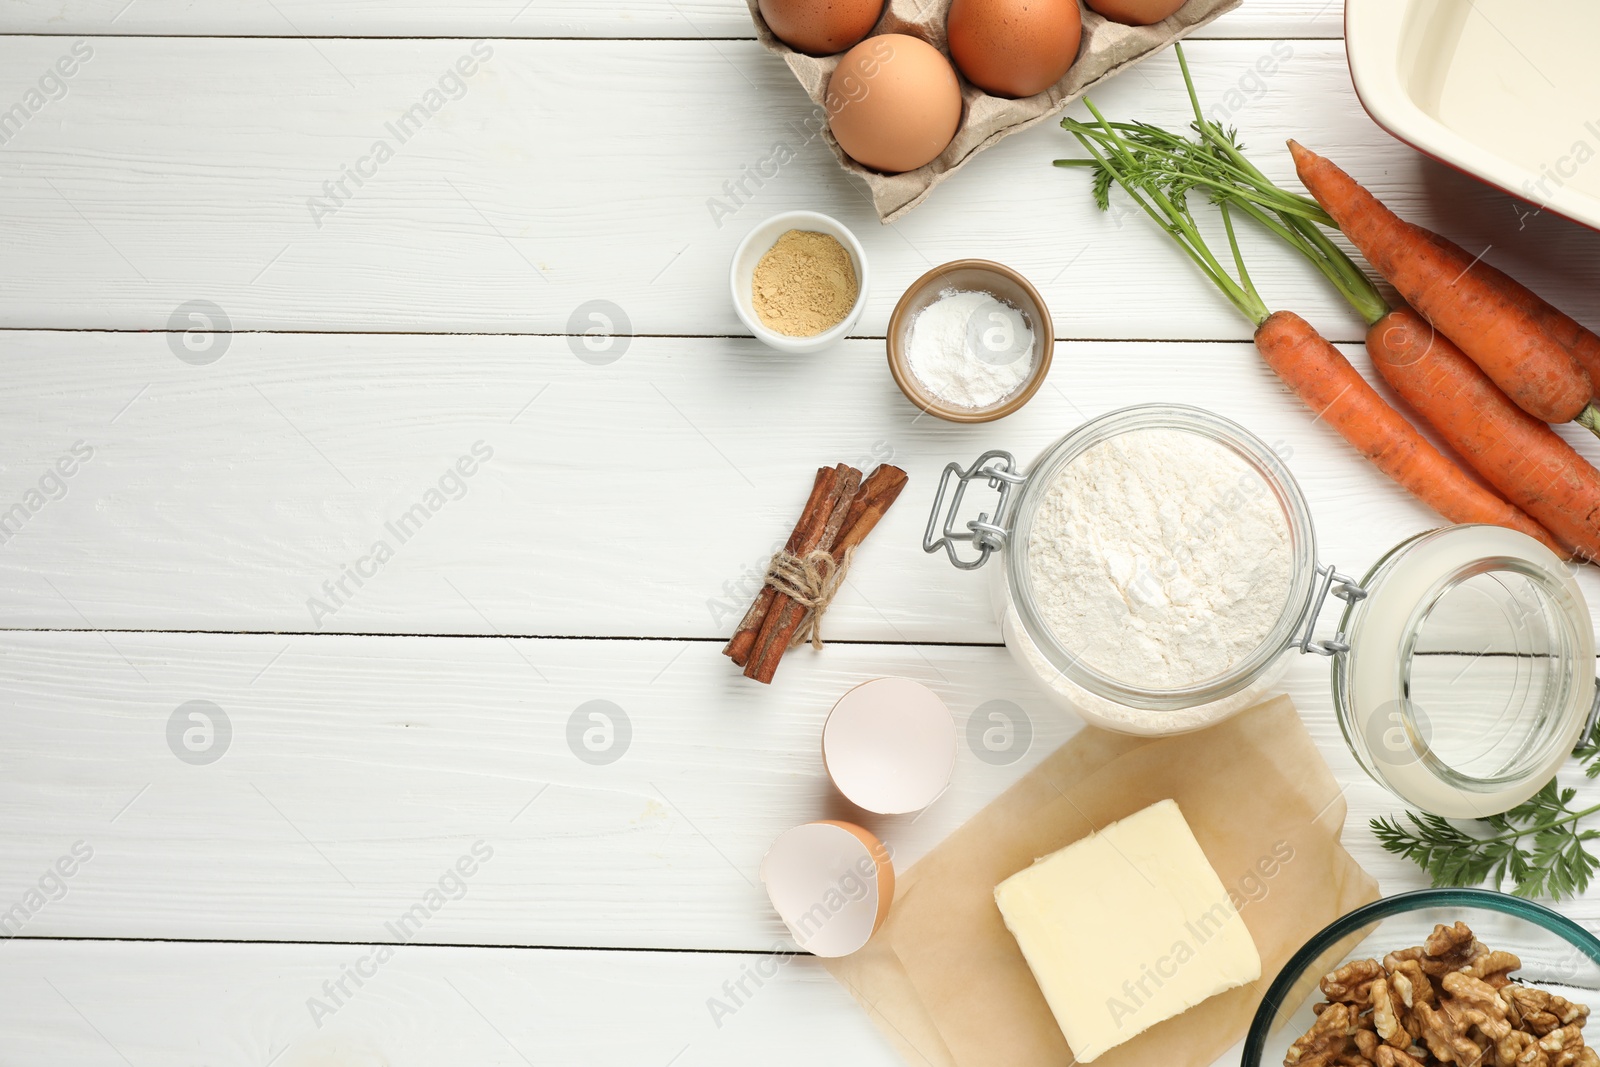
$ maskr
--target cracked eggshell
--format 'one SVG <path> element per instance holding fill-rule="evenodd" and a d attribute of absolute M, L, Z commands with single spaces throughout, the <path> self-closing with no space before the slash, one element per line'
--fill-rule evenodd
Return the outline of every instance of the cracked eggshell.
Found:
<path fill-rule="evenodd" d="M 845 956 L 863 947 L 887 916 L 894 893 L 894 871 L 887 847 L 872 834 L 859 826 L 842 821 L 826 820 L 803 824 L 780 835 L 763 860 L 759 874 L 772 903 L 801 949 L 823 958 Z"/>
<path fill-rule="evenodd" d="M 918 682 L 902 678 L 881 678 L 861 684 L 845 694 L 832 709 L 825 724 L 822 739 L 823 760 L 832 782 L 846 798 L 861 808 L 879 814 L 906 814 L 920 810 L 933 802 L 948 785 L 953 772 L 957 748 L 956 728 L 951 712 L 939 696 Z"/>

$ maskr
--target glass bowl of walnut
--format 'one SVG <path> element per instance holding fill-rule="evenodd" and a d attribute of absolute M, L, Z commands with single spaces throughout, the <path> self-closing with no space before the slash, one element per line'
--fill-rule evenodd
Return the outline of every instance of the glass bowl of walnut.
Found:
<path fill-rule="evenodd" d="M 1600 1067 L 1600 1032 L 1600 939 L 1569 919 L 1531 901 L 1478 889 L 1435 889 L 1393 896 L 1362 907 L 1328 925 L 1293 956 L 1268 989 L 1246 1039 L 1241 1067 Z"/>

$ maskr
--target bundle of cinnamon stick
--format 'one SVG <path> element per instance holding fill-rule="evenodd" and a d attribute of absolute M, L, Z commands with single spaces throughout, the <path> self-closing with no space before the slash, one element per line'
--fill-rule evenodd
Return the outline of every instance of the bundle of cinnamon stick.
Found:
<path fill-rule="evenodd" d="M 902 469 L 884 463 L 863 480 L 862 471 L 843 463 L 835 467 L 819 469 L 810 495 L 796 525 L 768 573 L 768 579 L 724 651 L 749 677 L 761 683 L 771 683 L 782 657 L 808 622 L 807 630 L 814 631 L 818 618 L 832 594 L 813 589 L 811 599 L 821 601 L 815 609 L 799 602 L 790 583 L 774 580 L 784 562 L 822 572 L 828 578 L 839 577 L 850 557 L 902 492 L 909 476 Z"/>

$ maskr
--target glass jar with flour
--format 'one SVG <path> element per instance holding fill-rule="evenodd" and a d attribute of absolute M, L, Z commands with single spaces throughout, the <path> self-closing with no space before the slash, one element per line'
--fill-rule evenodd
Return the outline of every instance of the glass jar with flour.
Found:
<path fill-rule="evenodd" d="M 1278 455 L 1243 428 L 1198 408 L 1147 404 L 1102 416 L 1057 441 L 1023 474 L 1011 454 L 991 451 L 965 470 L 952 463 L 946 470 L 923 547 L 930 552 L 943 548 L 961 569 L 975 569 L 1003 550 L 995 601 L 1007 646 L 1049 694 L 1094 724 L 1123 732 L 1150 735 L 1179 733 L 1209 725 L 1258 701 L 1276 679 L 1315 594 L 1318 576 L 1314 531 L 1305 498 Z M 956 528 L 963 497 L 973 482 L 986 483 L 1001 493 L 995 512 Z"/>
<path fill-rule="evenodd" d="M 1418 806 L 1492 814 L 1515 805 L 1540 788 L 1581 735 L 1595 703 L 1593 633 L 1581 593 L 1566 565 L 1534 539 L 1495 527 L 1453 526 L 1397 546 L 1360 582 L 1317 560 L 1315 532 L 1304 496 L 1279 454 L 1241 426 L 1198 408 L 1143 404 L 1094 419 L 1050 446 L 1025 474 L 1010 453 L 988 452 L 967 468 L 952 463 L 945 470 L 923 543 L 927 552 L 945 551 L 955 567 L 976 570 L 1000 552 L 994 595 L 1006 645 L 1047 694 L 1097 726 L 1142 736 L 1175 734 L 1211 725 L 1268 697 L 1294 654 L 1315 652 L 1333 659 L 1333 685 L 1340 722 L 1357 758 L 1378 781 Z M 962 498 L 975 483 L 999 492 L 993 511 L 961 524 Z M 1349 606 L 1334 638 L 1314 640 L 1316 618 L 1331 595 Z M 1431 713 L 1416 703 L 1424 688 Z"/>

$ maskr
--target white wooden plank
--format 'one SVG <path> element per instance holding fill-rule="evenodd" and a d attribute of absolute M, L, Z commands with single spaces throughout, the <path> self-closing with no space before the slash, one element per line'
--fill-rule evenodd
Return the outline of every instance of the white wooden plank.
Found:
<path fill-rule="evenodd" d="M 348 41 L 95 38 L 65 97 L 45 104 L 0 150 L 0 208 L 11 221 L 0 257 L 0 326 L 166 329 L 190 300 L 215 301 L 236 329 L 571 332 L 587 325 L 578 311 L 596 298 L 620 304 L 636 334 L 741 334 L 726 293 L 728 260 L 739 239 L 762 216 L 797 207 L 838 214 L 864 239 L 875 279 L 860 332 L 879 336 L 902 289 L 931 265 L 964 255 L 1003 259 L 1040 283 L 1065 337 L 1248 338 L 1249 328 L 1141 216 L 1097 214 L 1080 176 L 1048 165 L 1076 145 L 1050 123 L 1004 141 L 894 227 L 879 227 L 858 187 L 804 127 L 809 105 L 782 62 L 748 42 L 499 41 L 456 98 L 401 143 L 387 126 L 428 94 L 472 46 L 464 40 Z M 1599 323 L 1591 295 L 1600 279 L 1600 237 L 1549 216 L 1522 222 L 1511 199 L 1438 168 L 1378 130 L 1356 104 L 1338 42 L 1210 41 L 1189 50 L 1207 109 L 1238 125 L 1266 169 L 1287 176 L 1286 136 L 1300 136 L 1345 163 L 1402 211 L 1482 248 L 1579 315 Z M 1360 325 L 1310 270 L 1263 242 L 1253 256 L 1255 275 L 1272 302 L 1301 311 L 1341 340 L 1360 337 Z M 1183 125 L 1189 116 L 1171 54 L 1133 70 L 1095 96 L 1110 113 Z M 21 99 L 70 47 L 61 37 L 0 39 L 0 101 Z M 796 157 L 758 189 L 748 177 L 783 141 Z M 732 217 L 711 206 L 741 180 L 750 194 Z M 331 216 L 325 183 L 337 181 L 351 194 Z M 371 175 L 357 188 L 342 173 L 363 160 Z M 373 153 L 382 139 L 396 154 L 379 166 Z"/>
<path fill-rule="evenodd" d="M 1359 575 L 1394 543 L 1439 521 L 1369 467 L 1286 391 L 1247 344 L 1084 343 L 1059 345 L 1050 383 L 1021 413 L 991 426 L 959 427 L 920 415 L 894 388 L 878 341 L 856 341 L 817 357 L 778 357 L 749 340 L 633 338 L 620 360 L 601 368 L 580 361 L 564 338 L 234 335 L 219 361 L 199 368 L 174 357 L 165 334 L 0 333 L 0 515 L 9 515 L 0 547 L 0 626 L 26 627 L 725 638 L 759 582 L 759 568 L 792 526 L 817 464 L 893 460 L 911 472 L 911 486 L 864 549 L 826 624 L 834 638 L 885 641 L 998 641 L 986 574 L 960 574 L 919 548 L 938 477 L 945 463 L 1004 447 L 1026 462 L 1085 419 L 1131 403 L 1190 402 L 1222 413 L 1286 449 L 1316 516 L 1321 557 Z M 94 451 L 51 500 L 53 465 L 78 442 Z M 451 494 L 420 530 L 396 524 L 442 482 Z M 450 473 L 478 442 L 494 456 L 464 480 Z M 374 574 L 358 587 L 343 572 L 355 564 Z M 1600 583 L 1586 568 L 1582 581 L 1599 604 Z"/>
<path fill-rule="evenodd" d="M 36 911 L 15 934 L 377 940 L 479 842 L 492 853 L 460 897 L 432 915 L 418 940 L 449 943 L 762 949 L 784 933 L 757 882 L 759 860 L 778 833 L 807 819 L 851 815 L 828 787 L 819 754 L 821 723 L 833 701 L 855 683 L 886 673 L 914 677 L 936 686 L 962 720 L 988 700 L 1010 700 L 1036 722 L 1034 742 L 1015 764 L 996 767 L 963 747 L 954 787 L 921 817 L 862 818 L 885 834 L 904 864 L 927 850 L 1067 735 L 1074 725 L 1045 711 L 999 649 L 848 646 L 785 663 L 780 685 L 765 689 L 740 678 L 711 643 L 13 633 L 0 640 L 0 692 L 7 694 L 0 749 L 0 804 L 13 816 L 0 831 L 0 915 L 78 840 L 93 850 L 64 898 Z M 166 733 L 177 708 L 196 699 L 221 707 L 232 733 L 190 739 L 195 749 L 225 754 L 207 765 L 177 757 Z M 569 744 L 569 728 L 602 727 L 579 708 L 596 700 L 615 703 L 612 763 L 586 763 Z"/>
<path fill-rule="evenodd" d="M 638 953 L 406 947 L 378 965 L 379 946 L 175 944 L 19 941 L 0 949 L 0 1022 L 8 1062 L 96 1067 L 117 1064 L 200 1063 L 226 1067 L 437 1067 L 558 1063 L 642 1067 L 848 1062 L 873 1067 L 898 1067 L 899 1058 L 845 991 L 812 958 L 692 953 Z M 731 1004 L 722 984 L 744 980 L 748 993 L 730 1014 L 713 1014 L 707 1001 Z M 343 980 L 350 995 L 324 993 L 324 983 Z M 756 966 L 769 974 L 759 987 L 746 976 Z M 344 978 L 358 963 L 369 977 Z M 309 1005 L 333 1003 L 339 1001 L 331 1015 Z"/>
<path fill-rule="evenodd" d="M 12 0 L 0 14 L 0 33 L 204 36 L 383 36 L 644 38 L 753 37 L 746 8 L 737 0 L 646 0 L 598 5 L 572 0 L 463 0 L 446 5 L 414 0 L 342 0 L 336 3 L 317 3 L 312 0 L 135 0 Z M 1201 33 L 1229 37 L 1336 37 L 1342 33 L 1342 5 L 1336 0 L 1253 0 Z"/>
<path fill-rule="evenodd" d="M 784 934 L 756 882 L 760 856 L 783 829 L 815 817 L 856 817 L 885 840 L 907 867 L 1078 728 L 1074 718 L 1047 707 L 1001 648 L 854 645 L 795 655 L 769 690 L 738 679 L 711 643 L 209 635 L 11 633 L 0 637 L 0 809 L 0 914 L 11 908 L 80 840 L 94 853 L 67 882 L 68 892 L 6 931 L 31 936 L 218 938 L 374 942 L 394 939 L 391 926 L 479 842 L 493 853 L 412 939 L 436 943 L 765 950 Z M 1006 700 L 1032 725 L 1032 742 L 1016 763 L 995 766 L 961 743 L 952 788 L 920 816 L 875 817 L 854 811 L 828 787 L 818 750 L 821 724 L 834 699 L 861 680 L 888 674 L 921 678 L 945 698 L 962 729 L 977 707 Z M 1347 846 L 1391 893 L 1425 884 L 1415 868 L 1378 850 L 1365 823 L 1402 807 L 1356 768 L 1333 721 L 1325 661 L 1308 655 L 1294 662 L 1285 682 L 1335 773 L 1348 787 Z M 631 737 L 611 764 L 586 763 L 568 743 L 569 720 L 593 700 L 612 701 L 631 724 Z M 168 725 L 180 707 L 199 699 L 221 708 L 231 727 L 228 743 L 193 736 L 194 751 L 224 753 L 207 765 L 181 760 L 169 746 Z M 1600 888 L 1566 911 L 1600 921 Z"/>

